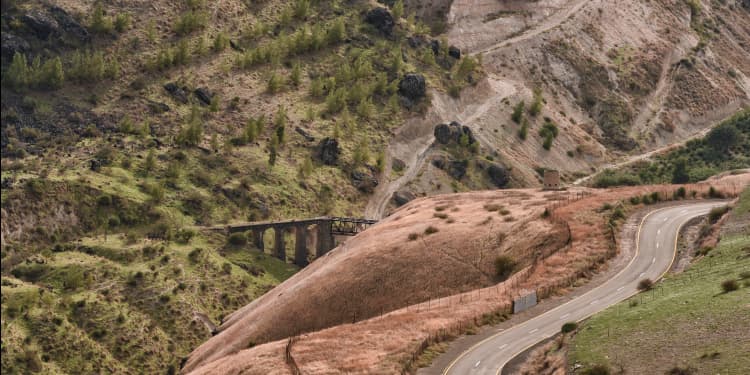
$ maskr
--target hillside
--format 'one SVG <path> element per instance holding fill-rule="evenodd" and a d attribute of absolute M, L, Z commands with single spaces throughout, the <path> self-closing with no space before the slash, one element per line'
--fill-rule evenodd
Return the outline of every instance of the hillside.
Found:
<path fill-rule="evenodd" d="M 564 236 L 557 222 L 538 219 L 552 195 L 527 189 L 539 186 L 544 169 L 558 169 L 567 183 L 623 159 L 689 139 L 734 114 L 738 130 L 750 100 L 750 5 L 745 1 L 702 2 L 697 0 L 616 1 L 546 0 L 535 1 L 413 0 L 169 0 L 141 1 L 59 0 L 2 0 L 2 87 L 0 125 L 3 372 L 7 373 L 176 372 L 184 358 L 219 329 L 256 344 L 339 324 L 354 314 L 361 319 L 404 307 L 416 301 L 485 287 L 497 281 L 492 274 L 494 256 L 506 254 L 520 265 L 530 265 L 532 248 L 556 248 Z M 326 216 L 386 218 L 373 233 L 358 237 L 304 270 L 257 251 L 249 238 L 208 229 L 230 223 Z M 294 318 L 334 290 L 342 292 L 329 298 L 332 310 L 314 317 Z M 690 183 L 747 161 L 738 157 L 736 163 L 716 163 L 690 175 Z M 419 246 L 462 248 L 471 238 L 478 242 L 460 252 L 425 257 Z M 660 183 L 674 167 L 670 158 L 642 183 Z M 418 279 L 434 277 L 436 268 L 452 273 L 427 291 Z M 462 259 L 487 246 L 493 255 L 471 263 Z M 388 217 L 388 213 L 414 200 L 416 211 Z M 498 247 L 487 244 L 497 232 L 509 237 Z M 435 209 L 445 203 L 455 198 L 457 213 Z M 734 156 L 747 155 L 742 142 L 729 146 Z M 467 192 L 508 188 L 499 196 Z M 277 325 L 269 310 L 295 323 Z M 382 280 L 397 269 L 405 279 Z M 365 272 L 379 256 L 389 261 Z M 281 283 L 284 296 L 268 292 Z M 299 286 L 319 284 L 314 294 Z M 407 272 L 416 262 L 423 265 L 416 273 Z M 255 322 L 249 331 L 240 329 L 248 320 Z M 535 234 L 549 230 L 550 238 Z"/>
<path fill-rule="evenodd" d="M 368 213 L 384 213 L 389 195 L 402 189 L 417 195 L 461 191 L 476 184 L 457 184 L 435 159 L 469 160 L 465 179 L 483 175 L 489 161 L 506 166 L 512 184 L 539 185 L 542 169 L 559 169 L 565 180 L 572 181 L 604 166 L 694 136 L 749 104 L 748 63 L 750 36 L 747 32 L 750 8 L 746 2 L 645 1 L 517 1 L 489 2 L 468 0 L 453 2 L 448 13 L 448 41 L 467 53 L 481 59 L 486 76 L 454 101 L 449 94 L 435 94 L 433 105 L 424 120 L 405 123 L 389 146 L 388 155 L 414 167 L 406 172 L 411 178 L 391 178 L 389 185 L 381 184 L 368 207 Z M 470 127 L 480 144 L 485 161 L 474 161 L 431 146 L 434 123 L 456 121 Z"/>
<path fill-rule="evenodd" d="M 184 373 L 209 374 L 214 373 L 287 374 L 296 365 L 302 372 L 311 374 L 378 373 L 397 373 L 416 369 L 418 356 L 430 346 L 476 330 L 477 326 L 500 322 L 508 318 L 511 299 L 535 289 L 540 298 L 566 293 L 608 267 L 607 261 L 617 254 L 615 239 L 629 214 L 652 204 L 682 198 L 674 193 L 682 187 L 690 196 L 710 198 L 709 193 L 731 195 L 750 182 L 750 174 L 727 176 L 710 184 L 641 186 L 606 190 L 586 190 L 552 193 L 529 189 L 462 193 L 421 199 L 404 206 L 387 219 L 327 255 L 277 287 L 265 297 L 256 300 L 229 316 L 220 327 L 221 332 L 197 348 L 190 356 L 183 369 Z M 505 255 L 517 260 L 517 265 L 507 268 L 497 261 Z M 286 339 L 265 342 L 286 335 L 294 335 L 291 342 Z M 498 214 L 514 221 L 497 221 Z M 529 245 L 535 246 L 523 253 L 515 253 Z M 376 245 L 388 241 L 388 248 Z M 517 213 L 514 206 L 528 214 Z"/>
<path fill-rule="evenodd" d="M 750 302 L 747 290 L 750 265 L 750 239 L 746 232 L 727 232 L 714 249 L 694 260 L 685 271 L 669 275 L 653 292 L 649 292 L 641 298 L 637 296 L 610 308 L 586 321 L 569 344 L 568 363 L 590 368 L 597 364 L 622 371 L 640 373 L 646 371 L 661 373 L 682 369 L 682 373 L 706 373 L 743 374 L 750 364 L 745 354 L 750 348 L 742 333 L 750 329 L 748 319 L 739 319 Z M 750 201 L 750 190 L 745 190 L 737 207 L 730 213 L 729 226 L 748 226 L 747 207 Z M 722 282 L 733 280 L 740 289 L 727 292 L 722 289 Z"/>

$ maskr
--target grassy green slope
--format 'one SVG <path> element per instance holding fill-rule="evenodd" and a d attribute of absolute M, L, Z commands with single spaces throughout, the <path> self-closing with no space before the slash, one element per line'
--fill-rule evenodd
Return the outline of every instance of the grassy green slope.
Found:
<path fill-rule="evenodd" d="M 653 161 L 645 161 L 636 163 L 617 170 L 607 170 L 600 174 L 594 181 L 595 186 L 602 187 L 625 185 L 698 182 L 723 171 L 750 167 L 750 109 L 744 109 L 738 113 L 717 126 L 703 138 L 690 141 L 678 149 L 656 157 Z"/>
<path fill-rule="evenodd" d="M 571 342 L 568 360 L 568 364 L 581 363 L 586 369 L 598 364 L 610 367 L 614 373 L 622 369 L 626 373 L 661 374 L 678 367 L 702 374 L 746 374 L 750 366 L 750 342 L 746 339 L 750 328 L 748 309 L 750 302 L 750 237 L 740 235 L 722 239 L 719 245 L 708 256 L 697 260 L 686 272 L 667 276 L 655 290 L 643 293 L 607 309 L 584 322 Z M 724 293 L 721 284 L 727 280 L 738 280 L 740 290 Z M 750 201 L 750 189 L 744 193 L 740 209 L 746 209 Z"/>

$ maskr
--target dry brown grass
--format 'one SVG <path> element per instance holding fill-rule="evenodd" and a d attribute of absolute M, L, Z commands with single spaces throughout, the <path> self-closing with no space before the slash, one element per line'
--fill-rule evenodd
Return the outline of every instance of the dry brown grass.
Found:
<path fill-rule="evenodd" d="M 310 266 L 261 298 L 228 317 L 219 334 L 194 351 L 185 369 L 203 373 L 285 373 L 283 339 L 246 350 L 248 341 L 265 342 L 264 338 L 280 339 L 298 330 L 313 331 L 318 326 L 335 326 L 301 336 L 294 348 L 294 357 L 304 374 L 375 373 L 397 373 L 442 332 L 461 332 L 481 321 L 484 314 L 507 308 L 513 294 L 523 289 L 536 289 L 542 297 L 571 285 L 580 277 L 589 275 L 616 253 L 607 226 L 608 216 L 595 212 L 606 202 L 612 203 L 659 189 L 670 196 L 674 186 L 649 187 L 645 186 L 598 191 L 586 190 L 593 194 L 579 201 L 560 201 L 549 219 L 540 218 L 545 206 L 543 195 L 532 190 L 521 191 L 530 197 L 519 204 L 507 204 L 517 222 L 478 226 L 482 219 L 471 213 L 482 211 L 487 200 L 509 200 L 520 191 L 491 191 L 440 196 L 415 200 L 382 222 Z M 409 232 L 424 230 L 436 207 L 448 204 L 461 207 L 455 223 L 417 241 L 405 241 Z M 524 270 L 503 283 L 492 286 L 492 259 L 501 254 L 511 255 L 520 262 Z M 714 185 L 729 192 L 750 182 L 750 174 L 721 180 Z M 531 249 L 544 248 L 541 261 L 530 267 Z M 688 190 L 708 191 L 708 184 L 687 185 Z M 562 222 L 569 224 L 570 246 L 563 246 L 568 236 Z"/>

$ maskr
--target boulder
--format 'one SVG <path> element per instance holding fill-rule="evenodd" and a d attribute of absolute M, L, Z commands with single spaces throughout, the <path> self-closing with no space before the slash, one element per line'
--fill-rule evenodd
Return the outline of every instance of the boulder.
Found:
<path fill-rule="evenodd" d="M 407 167 L 406 166 L 405 162 L 399 159 L 395 158 L 394 158 L 391 163 L 391 169 L 398 172 L 403 170 Z"/>
<path fill-rule="evenodd" d="M 453 142 L 456 143 L 460 143 L 461 137 L 466 134 L 470 145 L 476 142 L 476 140 L 470 128 L 455 121 L 448 124 L 438 124 L 434 130 L 434 136 L 439 143 L 446 145 Z"/>
<path fill-rule="evenodd" d="M 159 114 L 167 112 L 170 110 L 170 107 L 166 104 L 162 102 L 159 102 L 151 100 L 147 100 L 147 105 L 150 111 L 154 114 Z"/>
<path fill-rule="evenodd" d="M 415 199 L 416 197 L 414 194 L 409 191 L 403 190 L 399 190 L 401 191 L 394 192 L 392 197 L 394 202 L 398 206 L 402 206 L 407 203 Z"/>
<path fill-rule="evenodd" d="M 454 138 L 451 131 L 451 127 L 446 124 L 438 124 L 434 129 L 434 135 L 437 141 L 442 144 L 446 145 L 451 142 Z"/>
<path fill-rule="evenodd" d="M 422 98 L 426 95 L 426 82 L 424 76 L 420 74 L 414 73 L 409 73 L 404 76 L 401 80 L 398 85 L 399 93 L 410 100 L 414 101 L 418 100 Z"/>
<path fill-rule="evenodd" d="M 211 102 L 214 96 L 214 94 L 206 88 L 196 88 L 193 93 L 202 105 L 209 105 Z"/>
<path fill-rule="evenodd" d="M 168 83 L 164 85 L 164 89 L 177 101 L 184 104 L 188 103 L 188 91 L 186 87 L 181 87 L 174 83 Z"/>
<path fill-rule="evenodd" d="M 508 184 L 509 180 L 509 175 L 507 169 L 503 166 L 496 164 L 492 164 L 487 168 L 487 172 L 492 182 L 498 187 L 504 187 Z"/>
<path fill-rule="evenodd" d="M 440 50 L 440 43 L 438 40 L 434 39 L 430 41 L 430 47 L 433 52 L 434 55 L 438 55 Z"/>
<path fill-rule="evenodd" d="M 447 163 L 446 159 L 442 156 L 435 156 L 437 157 L 433 158 L 431 162 L 433 166 L 437 168 L 442 170 L 445 169 Z"/>
<path fill-rule="evenodd" d="M 9 32 L 3 32 L 1 38 L 2 54 L 3 60 L 10 60 L 17 53 L 24 53 L 30 50 L 30 46 L 28 42 L 22 38 L 15 35 Z"/>
<path fill-rule="evenodd" d="M 340 153 L 339 145 L 337 140 L 329 137 L 325 137 L 319 144 L 318 157 L 323 163 L 327 165 L 333 165 L 337 164 Z"/>
<path fill-rule="evenodd" d="M 53 16 L 63 30 L 68 34 L 72 36 L 80 42 L 89 42 L 91 38 L 87 29 L 74 19 L 67 11 L 60 7 L 56 6 L 51 6 L 49 10 L 51 15 Z"/>
<path fill-rule="evenodd" d="M 47 40 L 51 35 L 55 34 L 55 35 L 59 34 L 59 25 L 57 21 L 49 15 L 44 13 L 39 10 L 34 9 L 25 14 L 21 17 L 21 21 L 31 30 L 33 31 L 36 37 L 42 40 Z"/>
<path fill-rule="evenodd" d="M 387 9 L 380 7 L 369 10 L 365 16 L 365 21 L 373 26 L 382 33 L 387 36 L 391 36 L 395 23 L 393 17 Z"/>
<path fill-rule="evenodd" d="M 448 174 L 455 179 L 459 180 L 465 176 L 468 168 L 468 161 L 464 160 L 451 160 L 448 165 Z"/>
<path fill-rule="evenodd" d="M 369 171 L 356 170 L 351 173 L 352 182 L 354 186 L 359 190 L 366 193 L 372 193 L 375 188 L 378 184 L 377 178 Z"/>
<path fill-rule="evenodd" d="M 91 158 L 89 167 L 91 171 L 98 172 L 100 171 L 103 163 L 98 159 L 92 159 Z"/>
<path fill-rule="evenodd" d="M 426 38 L 420 35 L 416 35 L 418 36 L 409 36 L 407 39 L 407 43 L 411 48 L 416 49 L 422 47 L 426 42 Z"/>
<path fill-rule="evenodd" d="M 461 52 L 459 48 L 454 46 L 450 46 L 448 50 L 448 55 L 456 59 L 460 59 L 461 57 Z"/>

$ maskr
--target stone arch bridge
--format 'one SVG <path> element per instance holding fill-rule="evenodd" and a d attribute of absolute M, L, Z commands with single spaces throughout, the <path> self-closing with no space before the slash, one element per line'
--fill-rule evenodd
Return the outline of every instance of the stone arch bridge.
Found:
<path fill-rule="evenodd" d="M 268 230 L 272 230 L 274 234 L 272 255 L 286 262 L 286 250 L 285 235 L 288 231 L 295 234 L 294 256 L 293 263 L 302 268 L 309 264 L 310 247 L 314 247 L 316 259 L 321 257 L 335 247 L 334 235 L 353 236 L 363 231 L 378 221 L 369 219 L 341 217 L 317 217 L 312 219 L 279 221 L 257 222 L 234 224 L 213 228 L 223 230 L 229 233 L 246 232 L 250 235 L 254 244 L 263 253 L 265 249 L 264 235 Z"/>

